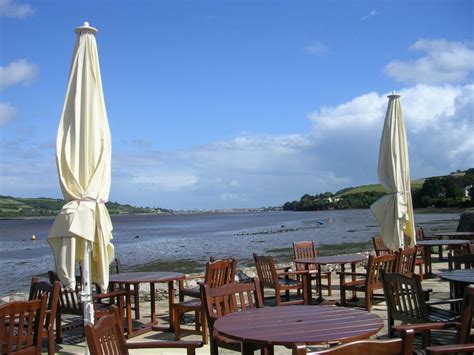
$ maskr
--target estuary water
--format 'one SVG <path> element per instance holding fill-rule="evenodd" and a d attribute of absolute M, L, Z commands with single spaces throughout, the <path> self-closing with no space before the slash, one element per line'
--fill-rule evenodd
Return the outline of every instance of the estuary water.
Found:
<path fill-rule="evenodd" d="M 379 227 L 370 210 L 345 210 L 337 211 L 297 212 L 212 213 L 164 215 L 136 215 L 112 216 L 114 245 L 116 253 L 126 267 L 141 265 L 156 261 L 173 262 L 179 263 L 181 259 L 204 262 L 211 256 L 223 257 L 234 256 L 241 260 L 252 259 L 252 252 L 267 253 L 284 248 L 290 248 L 293 241 L 306 240 L 315 240 L 319 245 L 367 242 L 374 235 L 379 234 Z M 43 275 L 49 270 L 53 270 L 53 257 L 46 238 L 53 222 L 53 217 L 21 220 L 0 220 L 0 295 L 27 291 L 33 275 Z M 459 218 L 459 213 L 421 214 L 415 213 L 416 224 L 423 227 L 428 232 L 455 230 Z M 38 238 L 34 241 L 30 240 L 33 234 Z"/>

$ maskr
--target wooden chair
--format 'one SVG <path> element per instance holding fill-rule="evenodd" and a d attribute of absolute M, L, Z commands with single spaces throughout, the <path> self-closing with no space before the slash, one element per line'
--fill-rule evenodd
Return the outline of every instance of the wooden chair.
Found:
<path fill-rule="evenodd" d="M 299 242 L 293 242 L 293 253 L 295 259 L 302 258 L 317 258 L 317 252 L 316 247 L 314 241 L 301 241 Z M 319 280 L 318 271 L 318 267 L 314 264 L 309 266 L 309 275 L 310 281 L 316 281 L 316 290 Z M 328 289 L 328 296 L 332 296 L 331 272 L 322 272 L 320 277 L 327 280 L 327 285 L 322 286 Z M 296 263 L 296 271 L 305 271 L 305 266 L 300 264 Z"/>
<path fill-rule="evenodd" d="M 37 277 L 33 277 L 31 282 L 29 296 L 29 300 L 41 299 L 44 294 L 47 298 L 47 308 L 45 314 L 45 318 L 44 325 L 42 329 L 42 339 L 46 338 L 48 343 L 48 354 L 51 355 L 55 354 L 54 328 L 59 300 L 60 283 L 56 281 L 53 285 L 46 281 L 39 281 Z"/>
<path fill-rule="evenodd" d="M 411 276 L 414 274 L 415 270 L 417 255 L 417 248 L 410 248 L 408 247 L 404 249 L 400 248 L 396 253 L 397 257 L 396 268 L 396 272 L 407 276 Z"/>
<path fill-rule="evenodd" d="M 436 307 L 436 305 L 449 304 L 453 302 L 459 302 L 459 300 L 443 301 L 434 301 L 432 302 L 426 301 L 421 285 L 421 278 L 417 275 L 408 276 L 399 274 L 388 274 L 384 273 L 382 276 L 383 280 L 384 294 L 387 305 L 387 314 L 389 335 L 393 337 L 394 324 L 394 320 L 398 320 L 405 324 L 408 323 L 445 322 L 457 320 L 460 315 L 448 310 Z M 425 332 L 423 341 L 425 345 L 429 339 L 429 334 Z"/>
<path fill-rule="evenodd" d="M 348 343 L 331 348 L 327 350 L 307 352 L 305 344 L 295 344 L 293 347 L 292 355 L 326 355 L 324 354 L 333 355 L 412 355 L 413 344 L 415 335 L 413 330 L 408 330 L 401 332 L 401 337 L 397 339 L 385 340 L 361 340 Z"/>
<path fill-rule="evenodd" d="M 215 321 L 219 318 L 227 314 L 252 309 L 264 307 L 259 280 L 255 278 L 250 283 L 232 283 L 216 288 L 211 288 L 206 284 L 201 284 L 201 290 L 207 318 L 207 322 L 209 326 L 211 355 L 217 355 L 219 346 L 220 347 L 236 351 L 241 351 L 241 345 L 239 341 L 233 340 L 217 333 L 213 327 Z M 256 344 L 255 350 L 260 349 Z"/>
<path fill-rule="evenodd" d="M 373 236 L 372 239 L 373 244 L 376 255 L 380 255 L 393 254 L 394 252 L 386 247 L 383 242 L 382 236 Z M 417 255 L 415 262 L 415 266 L 418 266 L 419 270 L 419 274 L 423 280 L 423 267 L 425 262 L 424 255 L 424 247 L 416 247 Z M 422 232 L 422 227 L 417 228 L 417 232 L 416 236 L 417 241 L 422 239 L 418 239 Z"/>
<path fill-rule="evenodd" d="M 457 330 L 453 345 L 430 346 L 426 347 L 427 344 L 423 344 L 428 354 L 443 354 L 466 353 L 472 353 L 474 350 L 474 342 L 471 335 L 472 324 L 472 320 L 474 309 L 474 286 L 469 286 L 465 289 L 461 313 L 456 321 L 423 323 L 404 325 L 400 325 L 393 327 L 398 331 L 405 331 L 412 328 L 415 332 L 425 332 L 433 330 L 450 329 L 455 329 Z"/>
<path fill-rule="evenodd" d="M 374 250 L 377 256 L 391 254 L 395 253 L 393 251 L 389 249 L 384 245 L 382 236 L 373 236 L 372 239 Z"/>
<path fill-rule="evenodd" d="M 269 288 L 274 290 L 275 294 L 275 300 L 276 306 L 295 304 L 308 304 L 309 297 L 307 284 L 308 280 L 308 271 L 296 271 L 278 272 L 274 260 L 272 256 L 260 256 L 254 253 L 253 254 L 256 266 L 257 273 L 260 283 L 262 295 L 264 295 L 264 288 Z M 290 301 L 290 291 L 293 290 L 302 291 L 303 299 Z M 282 302 L 282 292 L 284 292 L 286 300 Z M 301 281 L 297 279 L 301 276 Z"/>
<path fill-rule="evenodd" d="M 180 291 L 180 302 L 173 305 L 173 317 L 172 321 L 175 333 L 175 339 L 180 341 L 181 335 L 181 329 L 180 325 L 184 314 L 190 312 L 195 312 L 195 330 L 186 330 L 187 332 L 201 334 L 204 343 L 207 344 L 208 339 L 207 328 L 207 321 L 201 297 L 200 288 L 197 289 L 198 297 L 187 301 L 183 300 L 185 295 L 193 297 L 196 296 L 194 289 L 186 289 L 182 286 L 183 295 Z M 237 268 L 237 259 L 229 259 L 215 260 L 214 258 L 206 264 L 206 270 L 204 278 L 204 284 L 207 284 L 211 288 L 219 287 L 229 283 L 234 282 L 235 273 Z"/>
<path fill-rule="evenodd" d="M 56 318 L 56 340 L 59 345 L 63 340 L 63 331 L 67 331 L 78 328 L 82 328 L 84 324 L 83 319 L 83 306 L 80 298 L 81 286 L 80 277 L 77 277 L 75 290 L 69 290 L 62 287 L 59 293 L 59 303 Z M 125 291 L 115 291 L 111 292 L 98 294 L 93 294 L 93 298 L 95 317 L 97 319 L 108 313 L 108 309 L 111 305 L 116 304 L 120 307 L 120 313 L 123 319 L 124 311 L 124 298 L 126 295 Z M 59 280 L 57 274 L 49 270 L 48 274 L 51 284 Z M 69 318 L 63 325 L 63 314 L 74 315 L 78 317 Z"/>
<path fill-rule="evenodd" d="M 11 302 L 6 304 L 0 305 L 0 348 L 1 354 L 35 354 L 40 355 L 42 352 L 42 328 L 44 324 L 45 314 L 47 306 L 47 296 L 43 295 L 40 299 L 28 301 L 19 301 Z"/>
<path fill-rule="evenodd" d="M 347 305 L 346 298 L 346 291 L 363 292 L 365 295 L 365 308 L 368 312 L 372 309 L 374 292 L 376 290 L 383 289 L 381 274 L 382 272 L 389 273 L 395 272 L 397 264 L 397 255 L 393 254 L 387 254 L 383 255 L 377 256 L 370 255 L 369 258 L 366 273 L 338 272 L 340 276 L 340 283 L 341 303 L 342 307 Z M 346 276 L 351 276 L 351 281 L 346 281 Z"/>
<path fill-rule="evenodd" d="M 128 354 L 130 349 L 152 349 L 179 348 L 186 349 L 187 354 L 191 355 L 195 354 L 195 349 L 203 346 L 202 342 L 196 341 L 159 341 L 131 342 L 127 343 L 124 335 L 122 319 L 120 315 L 119 310 L 116 306 L 112 306 L 108 314 L 100 318 L 94 325 L 90 324 L 86 324 L 84 328 L 87 342 L 91 355 L 123 355 Z"/>

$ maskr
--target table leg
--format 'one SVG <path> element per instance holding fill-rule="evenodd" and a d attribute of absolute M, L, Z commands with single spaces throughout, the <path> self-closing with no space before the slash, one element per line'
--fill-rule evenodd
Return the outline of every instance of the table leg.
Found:
<path fill-rule="evenodd" d="M 174 287 L 174 283 L 173 281 L 169 281 L 168 284 L 168 288 L 169 308 L 170 328 L 171 333 L 172 332 L 174 332 L 174 329 L 173 324 L 171 320 L 174 319 L 174 306 L 173 308 L 174 302 L 175 292 Z"/>
<path fill-rule="evenodd" d="M 156 307 L 155 300 L 156 296 L 155 291 L 155 284 L 152 282 L 150 282 L 150 293 L 151 305 L 150 303 L 151 309 L 150 311 L 151 315 L 151 324 L 156 324 Z"/>
<path fill-rule="evenodd" d="M 246 342 L 242 342 L 241 345 L 241 354 L 244 355 L 254 355 L 254 344 Z M 263 353 L 266 355 L 274 355 L 274 348 L 272 345 L 268 345 L 263 349 Z"/>
<path fill-rule="evenodd" d="M 126 282 L 125 286 L 126 294 L 126 303 L 127 323 L 127 338 L 129 338 L 133 336 L 133 330 L 131 302 L 131 295 L 130 284 Z"/>
<path fill-rule="evenodd" d="M 424 246 L 425 267 L 425 276 L 426 278 L 430 278 L 434 277 L 433 273 L 432 272 L 432 265 L 431 250 L 431 246 Z"/>
<path fill-rule="evenodd" d="M 318 286 L 317 284 L 318 292 L 318 296 L 317 303 L 320 303 L 325 301 L 325 300 L 322 295 L 322 268 L 321 264 L 318 264 Z"/>
<path fill-rule="evenodd" d="M 353 302 L 357 301 L 357 296 L 356 291 L 352 291 L 352 300 Z M 354 273 L 356 272 L 356 263 L 351 263 L 351 272 Z M 351 277 L 352 282 L 356 281 L 356 276 L 353 274 Z M 344 271 L 345 265 L 343 264 L 341 264 L 341 270 Z"/>

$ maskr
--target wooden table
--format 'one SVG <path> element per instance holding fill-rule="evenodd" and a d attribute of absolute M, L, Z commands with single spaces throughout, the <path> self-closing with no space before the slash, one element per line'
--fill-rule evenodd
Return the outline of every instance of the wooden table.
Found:
<path fill-rule="evenodd" d="M 126 272 L 128 273 L 111 274 L 109 282 L 113 284 L 124 284 L 126 289 L 126 301 L 127 323 L 127 330 L 128 328 L 127 338 L 133 337 L 144 333 L 154 329 L 162 330 L 163 328 L 156 327 L 157 320 L 156 316 L 155 293 L 155 283 L 168 283 L 169 313 L 170 321 L 172 318 L 174 300 L 174 281 L 184 279 L 185 275 L 181 273 L 173 272 Z M 151 318 L 150 322 L 142 325 L 137 329 L 133 329 L 132 316 L 131 293 L 130 286 L 133 285 L 136 287 L 141 283 L 149 283 L 150 287 L 150 312 Z M 169 330 L 173 331 L 171 321 Z"/>
<path fill-rule="evenodd" d="M 434 233 L 433 236 L 443 238 L 443 237 L 447 237 L 450 239 L 465 239 L 469 240 L 474 239 L 474 232 L 440 232 L 438 233 Z"/>
<path fill-rule="evenodd" d="M 266 346 L 271 354 L 273 353 L 273 346 L 278 345 L 289 347 L 296 343 L 317 344 L 332 342 L 347 342 L 359 339 L 365 339 L 377 333 L 384 326 L 381 318 L 375 314 L 366 311 L 350 308 L 331 306 L 318 306 L 292 305 L 294 306 L 266 307 L 228 314 L 218 319 L 214 324 L 214 329 L 220 334 L 241 342 L 242 354 L 254 354 L 251 350 L 251 344 L 257 344 Z"/>
<path fill-rule="evenodd" d="M 470 242 L 467 240 L 447 239 L 449 240 L 438 239 L 440 240 L 429 239 L 431 240 L 423 240 L 417 241 L 417 245 L 423 246 L 424 250 L 425 264 L 425 275 L 429 276 L 433 276 L 431 264 L 431 247 L 436 246 L 440 248 L 445 245 L 449 247 L 460 246 L 464 245 L 468 246 Z"/>
<path fill-rule="evenodd" d="M 456 232 L 452 231 L 454 232 L 441 232 L 435 233 L 429 238 L 440 239 L 445 239 L 443 238 L 452 239 L 465 239 L 470 240 L 474 239 L 474 232 Z M 439 248 L 439 261 L 443 260 L 443 257 L 442 248 Z"/>
<path fill-rule="evenodd" d="M 462 298 L 464 294 L 464 290 L 466 286 L 470 284 L 474 284 L 474 269 L 458 269 L 444 272 L 439 276 L 443 279 L 450 281 L 452 284 L 455 298 Z"/>
<path fill-rule="evenodd" d="M 457 269 L 455 270 L 447 271 L 443 272 L 440 276 L 442 278 L 450 281 L 468 284 L 474 284 L 474 269 Z"/>
<path fill-rule="evenodd" d="M 322 296 L 321 269 L 322 265 L 335 264 L 339 264 L 341 268 L 341 272 L 343 272 L 346 264 L 351 264 L 351 271 L 355 272 L 356 268 L 356 264 L 361 262 L 367 260 L 366 256 L 360 255 L 342 255 L 338 256 L 323 256 L 312 258 L 303 258 L 295 259 L 295 263 L 299 263 L 305 265 L 305 269 L 309 271 L 310 265 L 318 265 L 318 293 L 317 304 L 326 301 Z M 311 289 L 311 284 L 312 283 L 308 282 L 309 303 L 311 303 L 311 298 L 312 294 Z"/>

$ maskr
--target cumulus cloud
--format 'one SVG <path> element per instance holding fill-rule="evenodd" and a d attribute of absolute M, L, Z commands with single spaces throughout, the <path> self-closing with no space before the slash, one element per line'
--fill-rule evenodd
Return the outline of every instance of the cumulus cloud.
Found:
<path fill-rule="evenodd" d="M 0 17 L 3 17 L 19 19 L 23 19 L 35 13 L 35 10 L 28 4 L 21 4 L 12 0 L 0 0 Z"/>
<path fill-rule="evenodd" d="M 321 56 L 327 53 L 328 52 L 328 48 L 324 43 L 320 42 L 314 42 L 309 45 L 305 47 L 305 51 L 310 54 L 316 56 Z"/>
<path fill-rule="evenodd" d="M 378 12 L 374 9 L 372 10 L 366 15 L 361 17 L 361 20 L 365 21 L 366 20 L 375 16 L 378 15 Z"/>
<path fill-rule="evenodd" d="M 0 127 L 1 127 L 5 125 L 9 122 L 15 119 L 17 113 L 16 109 L 7 102 L 4 103 L 0 102 Z"/>
<path fill-rule="evenodd" d="M 425 56 L 415 60 L 407 61 L 395 60 L 391 62 L 385 67 L 385 71 L 388 76 L 399 82 L 411 84 L 425 83 L 426 84 L 451 84 L 460 83 L 466 80 L 471 72 L 474 68 L 474 49 L 470 45 L 459 42 L 452 42 L 442 39 L 438 40 L 422 39 L 414 43 L 409 49 L 416 52 L 426 52 Z"/>
<path fill-rule="evenodd" d="M 27 84 L 32 82 L 36 78 L 38 71 L 38 67 L 34 64 L 25 59 L 19 59 L 12 62 L 6 66 L 0 66 L 0 90 L 10 86 L 20 84 Z"/>

